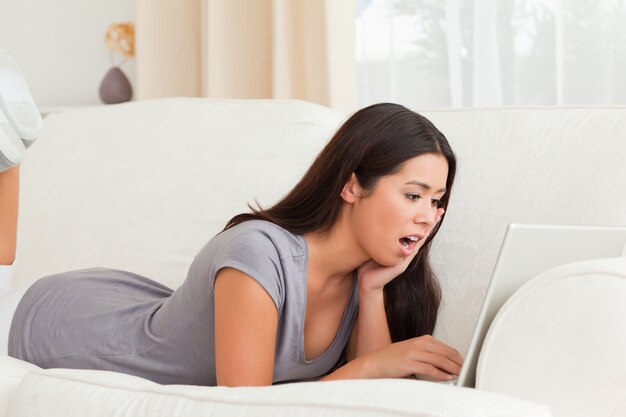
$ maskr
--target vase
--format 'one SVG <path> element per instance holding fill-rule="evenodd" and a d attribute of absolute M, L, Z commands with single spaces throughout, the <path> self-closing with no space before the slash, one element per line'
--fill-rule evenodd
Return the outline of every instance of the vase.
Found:
<path fill-rule="evenodd" d="M 106 104 L 115 104 L 130 101 L 132 97 L 132 88 L 128 79 L 118 66 L 114 66 L 106 73 L 100 85 L 99 94 L 102 101 Z"/>

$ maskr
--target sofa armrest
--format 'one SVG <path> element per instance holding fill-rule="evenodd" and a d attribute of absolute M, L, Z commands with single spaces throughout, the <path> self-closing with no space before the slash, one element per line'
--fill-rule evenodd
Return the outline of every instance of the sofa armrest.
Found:
<path fill-rule="evenodd" d="M 487 334 L 478 363 L 476 385 L 478 389 L 513 394 L 519 397 L 551 405 L 555 416 L 575 417 L 579 416 L 616 417 L 626 404 L 626 330 L 626 257 L 579 262 L 556 267 L 537 276 L 514 294 L 499 311 Z"/>

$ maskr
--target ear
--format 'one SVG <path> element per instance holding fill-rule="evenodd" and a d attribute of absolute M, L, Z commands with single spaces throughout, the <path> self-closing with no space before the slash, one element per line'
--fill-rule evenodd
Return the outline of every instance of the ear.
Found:
<path fill-rule="evenodd" d="M 352 205 L 360 196 L 362 191 L 355 174 L 353 172 L 349 179 L 342 189 L 341 196 L 344 201 Z"/>

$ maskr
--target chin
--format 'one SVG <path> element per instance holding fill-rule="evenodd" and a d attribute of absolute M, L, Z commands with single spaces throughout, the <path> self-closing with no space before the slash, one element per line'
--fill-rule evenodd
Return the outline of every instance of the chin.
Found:
<path fill-rule="evenodd" d="M 402 253 L 398 253 L 394 255 L 396 256 L 388 256 L 390 255 L 382 256 L 373 256 L 372 259 L 377 263 L 382 266 L 388 267 L 392 267 L 396 265 L 402 261 L 403 257 Z"/>
<path fill-rule="evenodd" d="M 376 242 L 372 241 L 368 242 L 370 244 L 364 247 L 365 251 L 371 260 L 382 266 L 389 267 L 393 267 L 402 261 L 404 256 L 403 254 L 396 244 L 394 248 L 394 242 L 390 242 L 386 245 L 381 245 L 382 238 Z"/>

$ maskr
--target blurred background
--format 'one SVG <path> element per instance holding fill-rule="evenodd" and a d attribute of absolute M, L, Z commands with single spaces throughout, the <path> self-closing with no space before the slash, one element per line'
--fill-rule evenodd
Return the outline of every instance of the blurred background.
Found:
<path fill-rule="evenodd" d="M 398 102 L 413 108 L 482 107 L 552 105 L 626 105 L 626 0 L 175 0 L 0 0 L 0 46 L 19 60 L 39 107 L 51 109 L 102 104 L 98 87 L 111 67 L 119 66 L 133 88 L 133 100 L 175 96 L 197 96 L 221 98 L 298 98 L 349 112 L 380 100 Z M 106 49 L 104 37 L 111 25 L 126 22 L 134 23 L 134 55 L 128 59 Z"/>

